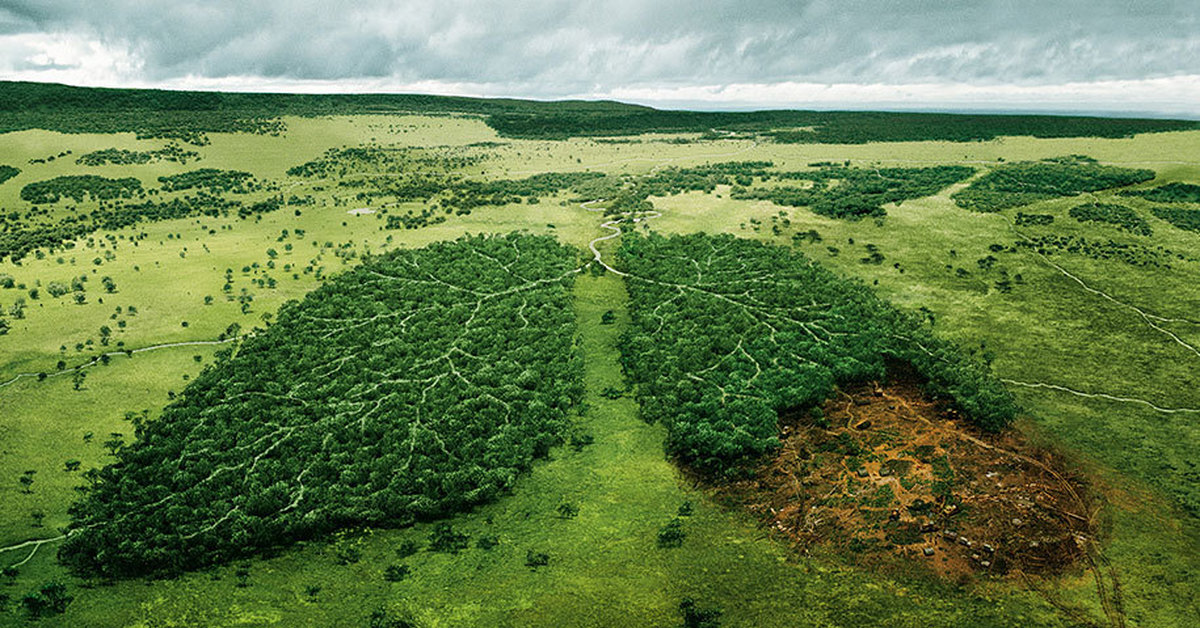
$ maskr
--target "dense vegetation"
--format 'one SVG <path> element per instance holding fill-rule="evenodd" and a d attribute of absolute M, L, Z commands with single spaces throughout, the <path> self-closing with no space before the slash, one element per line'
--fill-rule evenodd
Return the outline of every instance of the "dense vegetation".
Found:
<path fill-rule="evenodd" d="M 88 166 L 119 165 L 138 165 L 161 161 L 167 161 L 185 164 L 189 161 L 199 159 L 199 153 L 181 148 L 178 144 L 172 143 L 161 149 L 146 151 L 135 151 L 112 148 L 95 151 L 83 155 L 76 159 L 77 164 Z"/>
<path fill-rule="evenodd" d="M 1190 121 L 1052 116 L 1021 116 L 860 112 L 765 111 L 753 112 L 711 112 L 665 111 L 625 103 L 572 101 L 550 102 L 395 94 L 264 94 L 92 88 L 6 81 L 0 91 L 0 132 L 39 128 L 67 132 L 135 132 L 141 137 L 168 137 L 203 145 L 209 132 L 281 133 L 285 128 L 278 116 L 291 115 L 306 116 L 387 113 L 461 113 L 481 115 L 500 135 L 543 139 L 667 132 L 705 133 L 717 129 L 741 133 L 763 133 L 779 142 L 850 143 L 929 140 L 980 141 L 1007 135 L 1030 135 L 1038 137 L 1126 137 L 1132 134 L 1196 129 L 1199 123 Z"/>
<path fill-rule="evenodd" d="M 1158 218 L 1168 222 L 1174 226 L 1181 229 L 1200 232 L 1200 210 L 1171 207 L 1157 206 L 1150 211 Z"/>
<path fill-rule="evenodd" d="M 634 384 L 645 419 L 664 423 L 668 432 L 666 447 L 669 455 L 702 472 L 721 475 L 736 474 L 742 465 L 777 447 L 777 417 L 781 411 L 814 408 L 829 396 L 837 383 L 884 377 L 887 358 L 910 362 L 929 380 L 932 392 L 951 398 L 978 424 L 990 430 L 1004 427 L 1016 412 L 1013 399 L 985 368 L 938 339 L 914 318 L 880 301 L 865 285 L 845 280 L 790 249 L 727 236 L 698 235 L 666 237 L 627 235 L 618 252 L 619 265 L 629 273 L 631 328 L 621 340 L 622 364 Z"/>
<path fill-rule="evenodd" d="M 809 206 L 815 213 L 836 218 L 857 218 L 886 215 L 883 205 L 935 194 L 948 186 L 965 180 L 975 172 L 973 168 L 962 166 L 938 166 L 923 168 L 856 168 L 833 166 L 827 166 L 810 171 L 780 173 L 779 178 L 806 180 L 812 182 L 810 187 L 785 186 L 757 189 L 738 188 L 732 193 L 735 198 L 768 200 L 780 205 L 795 206 Z"/>
<path fill-rule="evenodd" d="M 954 194 L 953 198 L 960 207 L 981 212 L 993 212 L 1059 197 L 1066 197 L 1145 182 L 1154 178 L 1154 171 L 1146 169 L 1131 169 L 1101 165 L 1086 157 L 1071 156 L 1035 162 L 1023 162 L 999 165 L 975 181 L 965 189 Z"/>
<path fill-rule="evenodd" d="M 0 165 L 0 185 L 21 173 L 19 169 L 8 165 Z"/>
<path fill-rule="evenodd" d="M 1025 116 L 860 112 L 768 111 L 732 113 L 724 112 L 663 111 L 645 108 L 625 110 L 577 111 L 568 106 L 535 112 L 495 113 L 487 120 L 501 135 L 546 139 L 580 136 L 625 135 L 652 132 L 687 132 L 704 133 L 714 129 L 746 133 L 764 133 L 779 143 L 855 143 L 935 140 L 958 141 L 982 141 L 1008 135 L 1029 135 L 1037 137 L 1124 137 L 1138 133 L 1193 129 L 1198 126 L 1195 122 L 1179 121 L 1047 116 Z"/>
<path fill-rule="evenodd" d="M 1200 185 L 1176 182 L 1172 182 L 1158 187 L 1142 190 L 1124 190 L 1119 193 L 1124 196 L 1137 196 L 1153 202 L 1182 203 L 1200 203 Z"/>
<path fill-rule="evenodd" d="M 401 525 L 458 511 L 491 499 L 513 485 L 514 477 L 558 440 L 567 424 L 567 413 L 582 395 L 581 366 L 574 351 L 575 327 L 568 293 L 575 270 L 575 253 L 547 237 L 513 235 L 467 238 L 418 250 L 402 250 L 374 259 L 280 310 L 276 323 L 200 374 L 156 421 L 136 423 L 136 442 L 117 451 L 117 461 L 94 475 L 84 498 L 73 507 L 72 533 L 61 550 L 60 558 L 79 572 L 115 576 L 184 570 L 355 524 Z"/>
<path fill-rule="evenodd" d="M 1122 230 L 1141 235 L 1148 236 L 1152 235 L 1152 230 L 1148 222 L 1129 207 L 1110 203 L 1098 203 L 1094 202 L 1080 205 L 1073 208 L 1068 212 L 1070 216 L 1080 222 L 1098 222 L 1110 224 Z"/>
<path fill-rule="evenodd" d="M 202 193 L 195 196 L 186 196 L 162 202 L 148 201 L 127 204 L 115 203 L 108 206 L 101 206 L 90 212 L 74 213 L 49 224 L 14 225 L 0 217 L 0 261 L 6 258 L 17 262 L 34 250 L 69 246 L 70 241 L 102 229 L 114 230 L 130 226 L 143 221 L 151 222 L 203 215 L 213 217 L 235 214 L 241 219 L 278 210 L 282 205 L 281 198 L 273 197 L 249 204 Z"/>
<path fill-rule="evenodd" d="M 254 185 L 254 178 L 251 173 L 240 171 L 222 170 L 210 168 L 205 168 L 173 175 L 158 177 L 158 181 L 162 184 L 164 191 L 170 192 L 201 188 L 213 193 L 229 192 L 234 193 L 246 193 L 259 188 Z"/>
<path fill-rule="evenodd" d="M 108 200 L 120 198 L 131 198 L 142 191 L 142 185 L 138 179 L 131 177 L 115 179 L 93 175 L 66 175 L 27 184 L 21 191 L 20 195 L 22 199 L 34 204 L 51 203 L 58 202 L 64 196 L 79 202 L 89 199 L 96 200 Z"/>

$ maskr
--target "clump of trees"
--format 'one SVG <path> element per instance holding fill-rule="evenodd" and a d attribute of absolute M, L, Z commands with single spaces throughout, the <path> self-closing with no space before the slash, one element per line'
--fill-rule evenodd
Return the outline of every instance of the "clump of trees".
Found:
<path fill-rule="evenodd" d="M 787 186 L 753 189 L 738 188 L 732 193 L 735 198 L 766 200 L 785 206 L 808 206 L 816 213 L 830 217 L 855 219 L 886 214 L 883 205 L 932 195 L 953 184 L 965 180 L 975 172 L 973 168 L 962 166 L 939 166 L 924 168 L 854 168 L 842 166 L 824 166 L 815 170 L 779 173 L 778 178 L 786 180 L 802 180 L 810 182 L 806 187 Z"/>
<path fill-rule="evenodd" d="M 242 194 L 261 189 L 261 185 L 256 185 L 255 179 L 251 173 L 241 171 L 223 170 L 211 168 L 204 168 L 196 170 L 167 176 L 157 177 L 164 191 L 173 192 L 201 188 L 213 194 L 226 193 L 237 193 Z"/>
<path fill-rule="evenodd" d="M 1174 226 L 1184 230 L 1200 232 L 1200 210 L 1186 209 L 1173 207 L 1155 206 L 1150 211 L 1158 218 L 1168 222 Z"/>
<path fill-rule="evenodd" d="M 517 476 L 568 432 L 568 413 L 583 396 L 582 371 L 576 348 L 570 293 L 577 253 L 546 236 L 515 235 L 465 238 L 419 250 L 400 250 L 375 258 L 329 282 L 300 301 L 284 304 L 272 325 L 204 369 L 155 421 L 136 424 L 136 441 L 114 450 L 116 461 L 95 475 L 83 498 L 71 508 L 73 534 L 63 544 L 59 558 L 78 572 L 114 577 L 172 572 L 225 560 L 352 525 L 400 525 L 454 513 L 489 500 L 509 489 Z"/>
<path fill-rule="evenodd" d="M 998 165 L 967 187 L 952 196 L 958 206 L 974 211 L 993 212 L 1054 198 L 1075 196 L 1081 193 L 1121 187 L 1149 181 L 1155 177 L 1154 171 L 1147 169 L 1133 169 L 1100 165 L 1093 159 L 1081 156 L 1069 156 L 1034 162 L 1021 162 Z"/>
<path fill-rule="evenodd" d="M 189 161 L 199 159 L 199 152 L 182 149 L 177 143 L 170 143 L 165 148 L 147 151 L 135 151 L 114 148 L 104 149 L 85 154 L 76 159 L 77 164 L 87 166 L 120 165 L 138 165 L 161 161 L 167 161 L 185 164 Z"/>
<path fill-rule="evenodd" d="M 1110 203 L 1098 203 L 1094 202 L 1080 205 L 1073 208 L 1068 212 L 1071 217 L 1080 222 L 1098 222 L 1112 225 L 1122 230 L 1139 235 L 1148 236 L 1152 235 L 1152 230 L 1148 222 L 1129 207 Z"/>
<path fill-rule="evenodd" d="M 1133 196 L 1140 197 L 1153 202 L 1180 203 L 1200 203 L 1200 185 L 1177 182 L 1173 182 L 1158 187 L 1142 190 L 1125 190 L 1118 193 L 1123 196 Z"/>
<path fill-rule="evenodd" d="M 47 180 L 28 183 L 21 191 L 20 195 L 22 199 L 34 204 L 55 203 L 65 196 L 80 203 L 89 198 L 96 200 L 127 199 L 143 192 L 141 183 L 138 179 L 131 177 L 115 179 L 93 175 L 64 175 Z"/>
<path fill-rule="evenodd" d="M 12 166 L 0 164 L 0 184 L 4 183 L 10 179 L 18 175 L 21 171 L 17 168 Z"/>
<path fill-rule="evenodd" d="M 1104 240 L 1071 235 L 1042 235 L 1016 241 L 1014 247 L 1029 249 L 1043 255 L 1069 254 L 1082 256 L 1098 260 L 1113 260 L 1134 266 L 1170 269 L 1172 260 L 1185 261 L 1200 261 L 1200 258 L 1185 255 L 1162 246 L 1150 247 L 1138 244 L 1117 242 L 1110 239 Z"/>
<path fill-rule="evenodd" d="M 628 273 L 631 325 L 620 341 L 622 366 L 635 384 L 644 419 L 666 425 L 668 454 L 698 471 L 715 476 L 736 476 L 751 462 L 778 446 L 778 412 L 819 405 L 831 394 L 835 383 L 885 377 L 887 359 L 909 362 L 929 381 L 930 393 L 949 399 L 982 428 L 996 430 L 1008 424 L 1016 413 L 1015 401 L 985 367 L 936 337 L 922 321 L 881 301 L 863 284 L 841 278 L 791 249 L 728 236 L 696 235 L 667 237 L 626 234 L 618 253 L 618 265 Z"/>

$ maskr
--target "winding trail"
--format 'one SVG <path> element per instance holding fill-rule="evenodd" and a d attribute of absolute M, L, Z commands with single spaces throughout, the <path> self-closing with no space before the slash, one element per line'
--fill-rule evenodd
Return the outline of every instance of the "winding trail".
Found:
<path fill-rule="evenodd" d="M 103 357 L 118 357 L 170 348 L 190 346 L 209 346 L 225 344 L 239 339 L 235 336 L 223 340 L 201 341 L 187 341 L 157 344 L 130 350 L 112 351 L 96 355 L 89 361 L 74 367 L 68 368 L 45 374 L 47 378 L 60 376 L 93 366 L 101 361 Z M 37 378 L 44 373 L 23 372 L 17 374 L 8 380 L 0 383 L 0 389 L 9 386 L 24 378 Z"/>
<path fill-rule="evenodd" d="M 1040 382 L 1027 382 L 1010 379 L 1003 378 L 999 380 L 1006 384 L 1028 388 L 1041 389 L 1048 389 L 1063 392 L 1080 397 L 1096 399 L 1103 399 L 1116 402 L 1141 404 L 1151 408 L 1156 411 L 1169 414 L 1182 413 L 1200 413 L 1200 408 L 1188 408 L 1184 407 L 1176 408 L 1163 407 L 1143 399 L 1117 396 L 1104 393 L 1090 393 L 1073 389 L 1059 385 Z"/>

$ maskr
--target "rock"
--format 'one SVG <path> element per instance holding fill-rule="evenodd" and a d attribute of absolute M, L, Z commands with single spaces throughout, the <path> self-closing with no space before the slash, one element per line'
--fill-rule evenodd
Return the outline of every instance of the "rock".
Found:
<path fill-rule="evenodd" d="M 1011 520 L 1012 525 L 1017 527 L 1022 526 L 1024 522 L 1019 518 L 1015 518 Z"/>
<path fill-rule="evenodd" d="M 980 562 L 981 567 L 985 568 L 989 568 L 991 566 L 991 562 L 986 560 L 984 560 Z"/>
<path fill-rule="evenodd" d="M 947 540 L 952 542 L 956 540 L 958 536 L 956 532 L 952 531 L 947 531 L 943 533 L 943 538 Z"/>
<path fill-rule="evenodd" d="M 986 552 L 992 555 L 995 551 L 995 549 L 992 545 L 988 544 L 983 544 L 982 549 Z"/>
<path fill-rule="evenodd" d="M 866 469 L 864 468 L 859 468 L 856 473 L 859 477 L 864 478 L 868 477 L 868 473 Z"/>
<path fill-rule="evenodd" d="M 957 542 L 962 546 L 970 548 L 972 546 L 972 542 L 968 538 L 964 536 L 959 536 Z"/>
<path fill-rule="evenodd" d="M 922 533 L 928 533 L 937 531 L 938 527 L 935 523 L 931 522 L 923 522 L 920 529 Z"/>
<path fill-rule="evenodd" d="M 897 406 L 894 404 L 889 404 L 888 406 L 888 410 L 896 410 Z"/>
<path fill-rule="evenodd" d="M 872 423 L 869 419 L 865 421 L 861 422 L 855 426 L 855 429 L 860 430 L 864 430 L 870 428 Z"/>
<path fill-rule="evenodd" d="M 933 556 L 935 552 L 934 548 L 930 547 L 924 547 L 923 552 L 924 556 Z"/>
<path fill-rule="evenodd" d="M 900 519 L 901 514 L 898 509 L 892 509 L 889 514 L 889 521 L 896 521 Z"/>
<path fill-rule="evenodd" d="M 881 477 L 885 477 L 890 476 L 892 472 L 890 468 L 886 466 L 882 466 L 880 469 L 879 474 Z"/>

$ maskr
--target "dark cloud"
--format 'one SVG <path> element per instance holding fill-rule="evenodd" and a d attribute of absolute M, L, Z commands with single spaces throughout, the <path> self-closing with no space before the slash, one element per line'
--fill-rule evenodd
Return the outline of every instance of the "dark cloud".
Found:
<path fill-rule="evenodd" d="M 0 37 L 55 37 L 96 43 L 124 61 L 125 74 L 110 80 L 151 83 L 193 78 L 257 77 L 302 81 L 386 79 L 405 84 L 429 82 L 491 86 L 491 90 L 541 97 L 602 93 L 633 87 L 780 83 L 1030 85 L 1153 79 L 1200 73 L 1200 19 L 1193 0 L 954 0 L 688 0 L 549 1 L 375 0 L 335 3 L 306 0 L 232 0 L 149 2 L 142 0 L 9 0 L 0 12 Z M 26 47 L 0 44 L 0 69 L 28 66 L 30 60 L 12 58 Z M 64 52 L 52 65 L 70 63 Z"/>

